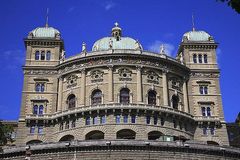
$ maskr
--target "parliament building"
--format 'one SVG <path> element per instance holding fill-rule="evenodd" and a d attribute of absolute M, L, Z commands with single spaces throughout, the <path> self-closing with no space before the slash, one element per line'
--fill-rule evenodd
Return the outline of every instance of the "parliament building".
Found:
<path fill-rule="evenodd" d="M 160 46 L 160 52 L 156 53 L 145 50 L 139 41 L 129 37 L 125 37 L 123 31 L 116 22 L 109 35 L 98 40 L 93 45 L 91 51 L 86 50 L 86 44 L 82 42 L 82 51 L 71 57 L 65 57 L 64 42 L 59 31 L 47 25 L 32 30 L 24 40 L 26 51 L 26 59 L 23 68 L 24 80 L 20 113 L 16 138 L 16 146 L 4 149 L 0 157 L 7 159 L 58 160 L 101 160 L 105 159 L 118 160 L 141 160 L 192 159 L 199 160 L 206 159 L 216 160 L 223 159 L 240 159 L 240 150 L 229 147 L 229 141 L 223 111 L 222 100 L 219 81 L 220 73 L 217 62 L 216 51 L 218 44 L 212 36 L 206 32 L 194 29 L 183 34 L 175 59 L 169 56 L 165 49 L 164 45 Z"/>

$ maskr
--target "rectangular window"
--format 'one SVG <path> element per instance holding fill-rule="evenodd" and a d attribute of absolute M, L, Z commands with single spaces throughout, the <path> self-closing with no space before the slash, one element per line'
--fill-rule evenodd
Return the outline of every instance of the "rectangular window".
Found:
<path fill-rule="evenodd" d="M 135 115 L 131 115 L 131 123 L 136 123 L 136 116 Z"/>
<path fill-rule="evenodd" d="M 211 108 L 209 107 L 207 107 L 207 116 L 211 116 Z"/>
<path fill-rule="evenodd" d="M 62 131 L 63 129 L 63 122 L 61 122 L 59 126 L 59 130 Z"/>
<path fill-rule="evenodd" d="M 43 132 L 43 126 L 38 126 L 38 134 L 42 134 Z"/>
<path fill-rule="evenodd" d="M 87 115 L 85 125 L 90 125 L 90 121 L 91 122 L 89 115 L 88 117 Z"/>
<path fill-rule="evenodd" d="M 208 131 L 207 127 L 203 127 L 203 135 L 208 135 L 207 129 Z"/>
<path fill-rule="evenodd" d="M 163 127 L 165 120 L 164 122 L 164 118 L 161 118 L 161 124 Z"/>
<path fill-rule="evenodd" d="M 158 123 L 158 117 L 156 116 L 154 116 L 154 125 L 157 125 Z"/>
<path fill-rule="evenodd" d="M 35 132 L 35 126 L 31 126 L 30 129 L 30 134 L 34 134 Z"/>
<path fill-rule="evenodd" d="M 43 83 L 38 83 L 40 82 L 36 83 L 35 87 L 35 91 L 38 92 L 44 92 L 45 88 L 45 84 Z"/>
<path fill-rule="evenodd" d="M 121 119 L 120 115 L 116 115 L 116 124 L 119 124 L 120 122 L 120 117 Z"/>
<path fill-rule="evenodd" d="M 104 115 L 103 114 L 100 118 L 100 124 L 105 124 L 106 122 L 106 116 Z"/>
<path fill-rule="evenodd" d="M 65 129 L 69 129 L 69 121 L 67 121 L 65 125 Z"/>
<path fill-rule="evenodd" d="M 215 135 L 215 128 L 213 127 L 209 129 L 211 130 L 210 131 L 211 135 Z"/>
<path fill-rule="evenodd" d="M 202 109 L 202 116 L 206 116 L 206 111 L 205 107 L 200 108 Z"/>
<path fill-rule="evenodd" d="M 208 86 L 199 86 L 199 90 L 200 94 L 204 95 L 207 94 L 208 94 Z"/>
<path fill-rule="evenodd" d="M 71 128 L 75 128 L 76 124 L 76 120 L 73 120 L 71 124 Z"/>
<path fill-rule="evenodd" d="M 177 124 L 175 120 L 173 120 L 174 129 L 175 128 L 177 128 Z"/>
<path fill-rule="evenodd" d="M 97 124 L 98 122 L 98 118 L 99 117 L 95 116 L 93 118 L 93 124 Z"/>
<path fill-rule="evenodd" d="M 150 116 L 146 116 L 146 124 L 150 124 L 150 119 L 152 118 Z"/>
<path fill-rule="evenodd" d="M 123 121 L 124 123 L 128 123 L 128 115 L 124 115 L 123 117 Z"/>

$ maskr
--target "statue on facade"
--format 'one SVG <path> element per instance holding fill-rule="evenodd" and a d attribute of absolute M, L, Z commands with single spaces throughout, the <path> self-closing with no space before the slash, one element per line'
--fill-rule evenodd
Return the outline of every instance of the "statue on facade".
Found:
<path fill-rule="evenodd" d="M 82 52 L 85 53 L 86 53 L 86 43 L 84 41 L 82 44 Z"/>
<path fill-rule="evenodd" d="M 60 62 L 64 62 L 65 58 L 65 52 L 66 51 L 62 50 L 61 55 Z"/>
<path fill-rule="evenodd" d="M 109 48 L 112 49 L 113 47 L 113 40 L 110 38 L 109 44 Z"/>
<path fill-rule="evenodd" d="M 160 54 L 165 54 L 165 48 L 163 43 L 160 47 Z"/>

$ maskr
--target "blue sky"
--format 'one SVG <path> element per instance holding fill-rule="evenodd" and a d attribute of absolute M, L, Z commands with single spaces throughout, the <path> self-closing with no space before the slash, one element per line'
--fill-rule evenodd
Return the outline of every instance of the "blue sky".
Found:
<path fill-rule="evenodd" d="M 192 29 L 192 12 L 195 16 L 195 26 L 197 30 L 204 30 L 211 34 L 219 45 L 217 52 L 219 65 L 221 69 L 221 88 L 226 122 L 234 121 L 240 109 L 240 105 L 237 100 L 240 98 L 240 77 L 238 69 L 240 69 L 240 16 L 228 6 L 215 0 L 148 0 L 64 0 L 21 0 L 0 1 L 0 18 L 1 22 L 0 27 L 0 45 L 1 43 L 0 52 L 1 56 L 0 63 L 0 67 L 1 77 L 0 82 L 1 86 L 0 107 L 0 119 L 18 119 L 21 101 L 21 93 L 23 82 L 23 75 L 21 67 L 24 63 L 25 51 L 23 40 L 31 30 L 37 27 L 45 25 L 47 7 L 49 10 L 49 25 L 59 29 L 64 40 L 67 57 L 79 53 L 81 49 L 81 45 L 83 41 L 87 43 L 87 49 L 90 50 L 94 42 L 98 39 L 105 36 L 109 36 L 113 24 L 117 21 L 123 30 L 123 35 L 132 37 L 139 40 L 145 50 L 151 50 L 156 51 L 161 43 L 165 44 L 170 55 L 174 57 L 183 34 Z"/>

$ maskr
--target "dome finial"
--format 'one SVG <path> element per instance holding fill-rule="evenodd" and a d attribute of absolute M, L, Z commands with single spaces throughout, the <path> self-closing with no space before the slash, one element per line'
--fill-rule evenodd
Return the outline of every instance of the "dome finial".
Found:
<path fill-rule="evenodd" d="M 112 28 L 112 34 L 111 32 L 112 37 L 116 38 L 117 41 L 119 41 L 122 35 L 121 28 L 120 28 L 118 23 L 116 22 L 114 23 L 115 27 Z"/>
<path fill-rule="evenodd" d="M 46 21 L 45 27 L 49 27 L 48 22 L 48 20 L 49 8 L 47 8 Z"/>
<path fill-rule="evenodd" d="M 193 12 L 192 15 L 192 31 L 196 31 L 195 30 L 194 17 L 194 16 Z"/>

